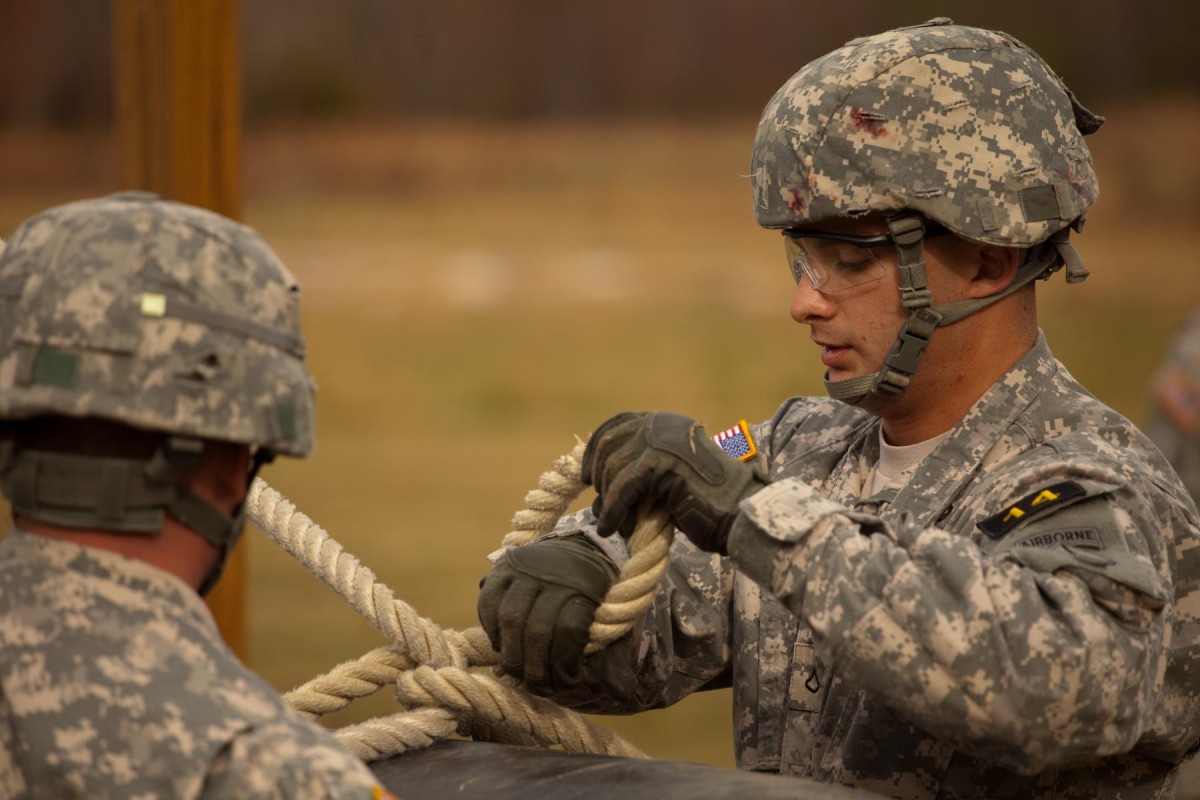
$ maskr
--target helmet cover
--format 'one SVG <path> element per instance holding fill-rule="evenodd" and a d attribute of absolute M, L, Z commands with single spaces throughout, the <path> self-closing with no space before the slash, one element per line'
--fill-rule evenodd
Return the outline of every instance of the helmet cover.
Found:
<path fill-rule="evenodd" d="M 757 222 L 767 228 L 784 228 L 876 212 L 917 211 L 965 238 L 984 244 L 1027 247 L 1082 219 L 1098 193 L 1098 181 L 1083 136 L 1096 130 L 1104 120 L 1081 106 L 1059 78 L 1033 51 L 1007 34 L 952 24 L 944 18 L 856 40 L 806 65 L 778 90 L 763 112 L 753 149 L 751 172 Z"/>
<path fill-rule="evenodd" d="M 315 386 L 306 368 L 300 328 L 298 283 L 264 242 L 252 229 L 211 212 L 144 193 L 130 192 L 58 206 L 30 218 L 16 230 L 0 258 L 0 420 L 52 415 L 102 418 L 153 431 L 241 443 L 291 455 L 306 456 L 313 447 Z"/>

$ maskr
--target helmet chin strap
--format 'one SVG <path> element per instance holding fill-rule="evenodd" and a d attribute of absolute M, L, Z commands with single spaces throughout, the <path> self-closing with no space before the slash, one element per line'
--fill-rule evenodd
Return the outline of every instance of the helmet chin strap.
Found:
<path fill-rule="evenodd" d="M 148 460 L 86 456 L 13 447 L 11 439 L 0 444 L 0 484 L 15 513 L 67 528 L 101 530 L 118 534 L 153 536 L 161 531 L 166 513 L 214 545 L 220 557 L 197 590 L 203 596 L 214 587 L 244 527 L 244 500 L 231 516 L 180 484 L 183 474 L 200 459 L 204 445 L 200 439 L 169 435 Z M 272 450 L 260 447 L 253 455 L 247 477 L 248 488 L 261 466 L 275 458 Z"/>
<path fill-rule="evenodd" d="M 932 307 L 932 295 L 928 288 L 923 245 L 925 226 L 920 215 L 907 214 L 888 217 L 887 223 L 899 253 L 899 282 L 903 304 L 912 314 L 900 329 L 896 343 L 877 373 L 836 381 L 824 380 L 827 393 L 833 398 L 876 414 L 889 400 L 905 391 L 917 371 L 921 357 L 936 328 L 952 324 L 1002 299 L 1038 278 L 1046 279 L 1065 264 L 1068 283 L 1082 282 L 1088 274 L 1077 251 L 1068 241 L 1069 227 L 1057 232 L 1036 248 L 1031 248 L 1009 287 L 988 297 L 965 300 L 937 307 Z"/>
<path fill-rule="evenodd" d="M 168 505 L 167 510 L 177 517 L 181 522 L 199 533 L 220 549 L 220 558 L 206 576 L 198 590 L 200 596 L 206 596 L 215 586 L 221 577 L 231 553 L 244 531 L 246 513 L 245 500 L 239 503 L 232 518 L 226 516 L 217 509 L 189 492 L 181 495 L 177 502 L 194 500 L 203 506 L 197 506 L 209 519 L 186 519 L 180 515 L 180 509 Z M 247 491 L 263 465 L 273 462 L 276 453 L 268 448 L 259 448 L 253 453 L 246 480 Z"/>

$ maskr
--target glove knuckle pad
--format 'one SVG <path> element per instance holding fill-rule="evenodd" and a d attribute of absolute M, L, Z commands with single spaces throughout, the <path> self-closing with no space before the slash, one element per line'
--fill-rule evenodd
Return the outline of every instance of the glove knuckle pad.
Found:
<path fill-rule="evenodd" d="M 726 473 L 721 457 L 711 451 L 702 427 L 687 417 L 669 413 L 659 413 L 651 416 L 648 423 L 647 442 L 653 448 L 671 456 L 687 465 L 709 484 L 716 485 L 723 481 Z"/>
<path fill-rule="evenodd" d="M 511 549 L 506 556 L 513 569 L 542 586 L 561 587 L 599 603 L 614 580 L 613 575 L 605 565 L 605 558 L 594 545 L 571 539 L 551 539 Z"/>
<path fill-rule="evenodd" d="M 628 437 L 628 433 L 621 432 L 623 428 L 638 428 L 646 415 L 641 412 L 622 412 L 604 421 L 592 434 L 584 451 L 581 461 L 582 480 L 586 484 L 592 485 L 596 482 L 598 467 L 601 472 L 612 454 L 614 447 L 619 445 Z"/>

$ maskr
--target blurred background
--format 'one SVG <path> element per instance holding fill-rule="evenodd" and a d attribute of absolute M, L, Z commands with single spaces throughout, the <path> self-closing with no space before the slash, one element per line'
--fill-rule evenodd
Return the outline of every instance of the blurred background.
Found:
<path fill-rule="evenodd" d="M 1050 62 L 1087 106 L 1110 120 L 1090 141 L 1102 181 L 1102 195 L 1077 243 L 1093 275 L 1085 285 L 1067 287 L 1059 277 L 1042 287 L 1043 324 L 1055 352 L 1094 393 L 1140 422 L 1147 379 L 1177 321 L 1199 302 L 1200 77 L 1191 55 L 1200 4 L 1188 2 L 891 2 L 822 3 L 782 0 L 565 3 L 540 0 L 341 0 L 243 0 L 240 13 L 244 138 L 242 149 L 244 219 L 270 242 L 304 285 L 304 319 L 319 396 L 317 451 L 309 461 L 276 463 L 264 475 L 423 614 L 448 627 L 472 626 L 478 579 L 537 475 L 608 415 L 624 409 L 669 409 L 695 416 L 715 430 L 767 417 L 787 395 L 821 392 L 819 359 L 805 331 L 787 317 L 791 283 L 777 235 L 755 228 L 746 171 L 758 113 L 775 89 L 800 66 L 851 38 L 940 15 L 1017 35 Z M 104 0 L 0 0 L 0 238 L 42 207 L 118 189 L 114 119 L 112 11 Z M 249 663 L 282 691 L 382 643 L 376 633 L 262 535 L 248 535 Z M 720 692 L 612 725 L 655 756 L 732 765 L 729 694 Z M 385 696 L 328 718 L 333 725 L 395 710 Z"/>

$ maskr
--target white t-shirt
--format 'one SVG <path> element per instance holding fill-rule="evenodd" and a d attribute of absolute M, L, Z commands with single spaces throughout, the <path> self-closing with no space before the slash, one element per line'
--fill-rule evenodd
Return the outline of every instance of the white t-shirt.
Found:
<path fill-rule="evenodd" d="M 900 483 L 903 478 L 927 456 L 949 435 L 949 431 L 918 443 L 904 446 L 894 446 L 887 443 L 881 425 L 879 431 L 879 459 L 870 477 L 868 496 L 892 485 Z"/>

